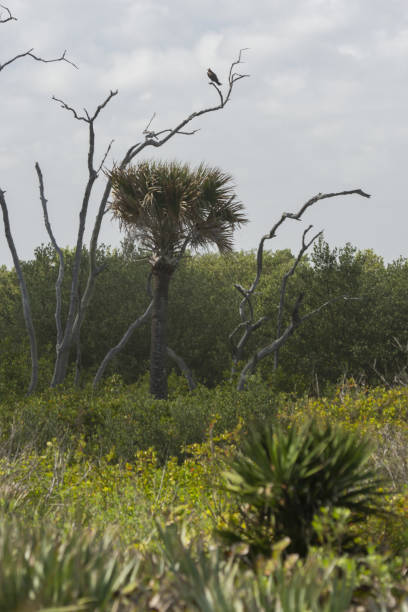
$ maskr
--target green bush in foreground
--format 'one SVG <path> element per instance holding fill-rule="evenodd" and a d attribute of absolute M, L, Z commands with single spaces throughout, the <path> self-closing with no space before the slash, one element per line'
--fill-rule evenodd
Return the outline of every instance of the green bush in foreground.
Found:
<path fill-rule="evenodd" d="M 34 530 L 18 522 L 3 519 L 0 534 L 0 612 L 138 612 L 142 610 L 154 610 L 158 612 L 264 612 L 343 612 L 355 610 L 378 612 L 405 610 L 408 602 L 408 586 L 401 573 L 402 562 L 372 553 L 355 558 L 345 555 L 338 556 L 324 549 L 311 550 L 304 560 L 293 554 L 288 556 L 283 554 L 289 542 L 288 537 L 270 547 L 270 556 L 259 560 L 254 568 L 244 564 L 242 546 L 226 551 L 216 546 L 205 547 L 198 536 L 191 540 L 184 528 L 176 526 L 158 527 L 161 552 L 131 552 L 126 556 L 115 551 L 115 541 L 80 528 L 62 537 L 53 526 L 43 524 Z"/>
<path fill-rule="evenodd" d="M 385 493 L 380 487 L 383 483 L 369 464 L 371 444 L 356 433 L 351 433 L 327 423 L 320 426 L 313 420 L 302 427 L 292 426 L 286 431 L 278 427 L 265 426 L 251 433 L 244 442 L 242 450 L 232 461 L 229 469 L 225 472 L 226 488 L 237 496 L 240 504 L 238 516 L 233 517 L 230 526 L 220 532 L 230 542 L 239 541 L 248 542 L 251 556 L 259 554 L 269 555 L 272 540 L 290 537 L 290 551 L 305 555 L 314 537 L 313 518 L 323 508 L 345 508 L 351 510 L 351 522 L 355 524 L 365 520 L 367 516 L 383 513 L 377 500 Z"/>
<path fill-rule="evenodd" d="M 113 597 L 119 589 L 133 580 L 138 568 L 137 558 L 125 564 L 114 548 L 109 538 L 102 539 L 89 532 L 72 533 L 61 538 L 55 528 L 43 525 L 35 528 L 25 526 L 15 521 L 8 521 L 3 518 L 0 523 L 0 612 L 7 612 L 40 610 L 47 606 L 50 611 L 55 606 L 68 606 L 62 610 L 89 610 L 110 611 Z"/>

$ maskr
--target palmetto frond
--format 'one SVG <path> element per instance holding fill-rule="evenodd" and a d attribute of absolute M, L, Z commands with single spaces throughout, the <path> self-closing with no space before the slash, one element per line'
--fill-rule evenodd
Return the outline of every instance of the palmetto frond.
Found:
<path fill-rule="evenodd" d="M 236 228 L 247 222 L 242 203 L 237 200 L 231 177 L 216 168 L 210 168 L 203 164 L 192 170 L 189 165 L 176 162 L 164 162 L 146 161 L 125 169 L 115 168 L 110 174 L 112 182 L 113 198 L 111 208 L 115 217 L 119 218 L 122 224 L 140 245 L 157 255 L 170 257 L 177 256 L 186 245 L 195 248 L 204 247 L 215 244 L 221 252 L 231 251 L 233 233 Z"/>

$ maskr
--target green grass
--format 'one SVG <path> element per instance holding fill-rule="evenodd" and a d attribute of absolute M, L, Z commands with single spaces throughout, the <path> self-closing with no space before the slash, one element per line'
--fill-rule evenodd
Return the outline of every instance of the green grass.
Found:
<path fill-rule="evenodd" d="M 357 389 L 352 383 L 339 389 L 331 398 L 297 399 L 275 394 L 255 379 L 246 393 L 237 393 L 227 385 L 213 390 L 200 388 L 190 395 L 179 380 L 173 379 L 169 401 L 152 401 L 144 383 L 127 387 L 111 382 L 96 395 L 90 389 L 53 391 L 0 405 L 0 579 L 10 587 L 0 587 L 0 610 L 28 611 L 69 606 L 65 610 L 120 610 L 157 609 L 222 611 L 245 610 L 343 610 L 350 609 L 351 596 L 362 605 L 384 605 L 373 609 L 402 609 L 404 598 L 408 598 L 408 581 L 403 572 L 408 544 L 407 431 L 408 389 Z M 283 520 L 278 532 L 270 525 L 270 546 L 252 566 L 248 565 L 246 544 L 222 545 L 216 533 L 242 519 L 242 498 L 226 487 L 223 475 L 238 452 L 245 452 L 248 431 L 279 426 L 283 432 L 298 427 L 312 416 L 323 427 L 338 428 L 354 442 L 368 435 L 373 449 L 366 467 L 387 479 L 386 509 L 393 513 L 387 520 L 368 511 L 363 527 L 356 531 L 345 508 L 312 508 L 314 537 L 302 560 L 292 554 Z M 81 568 L 82 581 L 75 581 L 75 568 Z M 352 549 L 343 546 L 350 537 L 355 540 Z"/>

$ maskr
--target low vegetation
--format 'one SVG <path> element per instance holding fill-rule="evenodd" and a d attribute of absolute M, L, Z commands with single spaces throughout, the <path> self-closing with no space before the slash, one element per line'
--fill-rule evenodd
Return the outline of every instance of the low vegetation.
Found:
<path fill-rule="evenodd" d="M 408 604 L 408 584 L 405 573 L 408 540 L 407 425 L 408 388 L 359 388 L 352 379 L 324 398 L 299 398 L 273 393 L 268 385 L 254 377 L 245 393 L 236 392 L 229 385 L 187 392 L 184 381 L 171 376 L 169 400 L 152 400 L 145 381 L 128 387 L 113 377 L 97 394 L 89 390 L 55 390 L 0 405 L 0 516 L 0 610 L 202 610 L 206 611 L 265 610 L 403 610 Z"/>

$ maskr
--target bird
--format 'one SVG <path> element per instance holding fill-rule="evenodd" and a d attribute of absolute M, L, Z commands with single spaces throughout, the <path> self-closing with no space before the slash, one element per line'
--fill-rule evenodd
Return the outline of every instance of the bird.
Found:
<path fill-rule="evenodd" d="M 218 78 L 216 74 L 210 69 L 212 68 L 208 68 L 207 73 L 208 76 L 210 80 L 218 85 L 222 86 L 222 83 L 220 83 Z"/>

